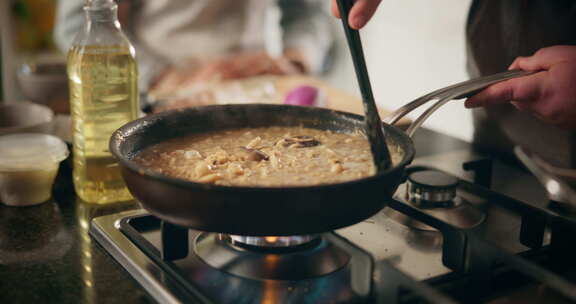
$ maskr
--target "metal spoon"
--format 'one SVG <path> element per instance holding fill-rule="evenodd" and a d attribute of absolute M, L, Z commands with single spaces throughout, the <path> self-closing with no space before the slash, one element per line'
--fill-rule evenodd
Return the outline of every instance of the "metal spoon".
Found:
<path fill-rule="evenodd" d="M 344 30 L 353 61 L 358 82 L 362 97 L 366 121 L 366 131 L 370 144 L 374 162 L 378 172 L 388 169 L 391 165 L 391 160 L 389 151 L 385 139 L 385 135 L 374 99 L 367 70 L 360 38 L 358 31 L 350 28 L 347 21 L 350 9 L 353 5 L 353 0 L 337 0 L 341 18 Z"/>

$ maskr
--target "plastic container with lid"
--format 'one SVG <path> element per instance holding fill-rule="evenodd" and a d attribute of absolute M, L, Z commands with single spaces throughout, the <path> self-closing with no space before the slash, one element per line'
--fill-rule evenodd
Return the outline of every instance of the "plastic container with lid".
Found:
<path fill-rule="evenodd" d="M 61 161 L 67 158 L 69 152 L 65 143 L 57 137 L 45 134 L 27 133 L 22 134 L 17 134 L 0 136 L 0 202 L 12 206 L 27 206 L 41 203 L 47 201 L 51 196 L 52 187 Z"/>

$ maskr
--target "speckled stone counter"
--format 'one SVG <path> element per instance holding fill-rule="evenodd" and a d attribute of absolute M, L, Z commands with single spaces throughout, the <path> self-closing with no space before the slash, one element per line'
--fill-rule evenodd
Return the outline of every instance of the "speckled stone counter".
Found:
<path fill-rule="evenodd" d="M 39 205 L 28 207 L 10 207 L 0 204 L 0 303 L 145 303 L 152 302 L 144 290 L 115 262 L 88 235 L 89 223 L 92 217 L 140 207 L 134 202 L 128 202 L 105 205 L 98 205 L 85 203 L 75 197 L 71 181 L 70 161 L 62 164 L 54 189 L 54 197 L 49 201 Z"/>
<path fill-rule="evenodd" d="M 70 161 L 66 161 L 61 167 L 54 190 L 54 198 L 46 203 L 31 207 L 17 208 L 0 205 L 0 304 L 13 303 L 120 303 L 124 304 L 153 302 L 144 289 L 118 264 L 87 234 L 91 218 L 140 207 L 136 202 L 129 202 L 104 205 L 87 204 L 74 197 L 71 179 Z M 421 156 L 470 147 L 467 143 L 427 130 L 420 130 L 415 139 L 417 154 Z"/>

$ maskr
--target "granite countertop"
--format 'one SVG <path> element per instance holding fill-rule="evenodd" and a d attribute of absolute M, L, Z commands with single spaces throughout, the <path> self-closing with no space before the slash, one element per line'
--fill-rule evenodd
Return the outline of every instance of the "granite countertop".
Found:
<path fill-rule="evenodd" d="M 68 159 L 61 167 L 54 189 L 54 198 L 47 202 L 36 206 L 15 208 L 0 204 L 0 303 L 144 303 L 154 302 L 135 280 L 100 247 L 88 234 L 90 220 L 95 217 L 140 207 L 135 201 L 104 205 L 88 204 L 75 197 L 71 180 L 70 162 Z M 415 139 L 417 157 L 463 149 L 470 149 L 470 145 L 454 138 L 425 129 L 417 131 Z"/>

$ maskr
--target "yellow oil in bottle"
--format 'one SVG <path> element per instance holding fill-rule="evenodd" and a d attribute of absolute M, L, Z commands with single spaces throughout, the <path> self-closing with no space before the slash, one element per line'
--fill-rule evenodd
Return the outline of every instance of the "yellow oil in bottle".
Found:
<path fill-rule="evenodd" d="M 109 151 L 108 145 L 111 134 L 122 125 L 137 118 L 138 109 L 137 68 L 134 57 L 128 46 L 77 46 L 70 49 L 68 56 L 68 73 L 70 88 L 70 98 L 73 127 L 74 184 L 78 196 L 85 201 L 95 203 L 103 203 L 123 201 L 132 199 L 120 173 L 119 166 Z"/>

